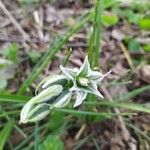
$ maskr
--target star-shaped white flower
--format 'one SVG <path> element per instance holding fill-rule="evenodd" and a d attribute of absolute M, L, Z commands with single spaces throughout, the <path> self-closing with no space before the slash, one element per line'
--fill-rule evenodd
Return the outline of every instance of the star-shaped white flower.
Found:
<path fill-rule="evenodd" d="M 49 76 L 40 82 L 36 89 L 36 93 L 39 93 L 35 96 L 25 104 L 21 111 L 20 118 L 20 123 L 35 122 L 40 120 L 46 117 L 50 112 L 53 108 L 62 108 L 68 105 L 71 99 L 73 93 L 75 92 L 77 96 L 76 95 L 76 100 L 74 106 L 75 107 L 80 105 L 86 98 L 88 93 L 91 93 L 98 96 L 98 97 L 103 98 L 102 94 L 98 91 L 98 85 L 104 78 L 106 76 L 110 73 L 110 71 L 104 75 L 100 72 L 91 70 L 90 65 L 88 61 L 88 57 L 86 57 L 84 62 L 82 66 L 78 69 L 77 68 L 71 69 L 66 68 L 62 66 L 60 66 L 61 71 L 62 69 L 62 74 L 60 75 L 55 75 Z"/>
<path fill-rule="evenodd" d="M 97 71 L 95 71 L 91 70 L 90 65 L 88 59 L 88 57 L 86 57 L 84 62 L 82 66 L 78 70 L 77 68 L 73 69 L 66 68 L 62 66 L 60 66 L 60 68 L 63 73 L 67 78 L 73 82 L 73 86 L 71 87 L 69 91 L 75 91 L 77 95 L 76 101 L 74 105 L 74 107 L 79 106 L 86 98 L 88 93 L 91 93 L 101 98 L 103 98 L 102 94 L 98 91 L 98 84 L 102 83 L 101 82 L 111 71 L 103 75 L 103 74 Z"/>

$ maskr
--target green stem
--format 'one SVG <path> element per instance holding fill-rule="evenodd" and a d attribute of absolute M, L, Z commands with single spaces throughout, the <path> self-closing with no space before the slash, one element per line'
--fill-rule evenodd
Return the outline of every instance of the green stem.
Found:
<path fill-rule="evenodd" d="M 89 44 L 88 55 L 91 67 L 94 68 L 95 68 L 99 66 L 99 60 L 100 46 L 101 30 L 102 23 L 101 22 L 101 18 L 103 10 L 103 0 L 97 0 L 95 6 L 93 26 L 93 29 L 90 36 Z"/>
<path fill-rule="evenodd" d="M 35 132 L 34 130 L 35 134 L 34 132 L 35 136 L 35 141 L 34 150 L 39 150 L 39 135 L 38 122 L 36 122 L 35 127 Z"/>
<path fill-rule="evenodd" d="M 99 48 L 100 50 L 100 45 L 101 31 L 101 25 L 102 27 L 101 22 L 101 18 L 103 10 L 103 0 L 97 0 L 96 4 L 95 13 L 95 17 L 94 32 L 94 40 L 95 44 L 94 45 L 95 47 L 94 60 L 95 58 L 94 63 L 94 67 L 98 67 L 99 65 L 99 55 L 100 51 Z"/>
<path fill-rule="evenodd" d="M 63 65 L 65 67 L 68 62 L 70 57 L 72 53 L 73 52 L 71 48 L 70 48 L 66 58 Z"/>

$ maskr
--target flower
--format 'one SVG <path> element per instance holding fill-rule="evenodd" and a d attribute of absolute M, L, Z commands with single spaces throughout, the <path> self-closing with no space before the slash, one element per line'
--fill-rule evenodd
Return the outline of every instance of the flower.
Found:
<path fill-rule="evenodd" d="M 95 95 L 101 98 L 103 98 L 102 94 L 98 91 L 98 86 L 101 82 L 111 71 L 103 75 L 103 74 L 97 71 L 91 70 L 90 65 L 88 59 L 88 57 L 86 57 L 84 62 L 82 66 L 78 69 L 77 68 L 71 69 L 60 66 L 62 73 L 61 75 L 55 75 L 49 76 L 40 82 L 36 89 L 35 94 L 36 92 L 36 96 L 34 97 L 25 104 L 21 111 L 20 118 L 20 123 L 35 122 L 41 120 L 47 116 L 53 108 L 62 108 L 68 105 L 70 101 L 73 94 L 74 93 L 76 93 L 76 98 L 74 106 L 75 107 L 79 106 L 86 98 L 88 93 L 94 94 Z"/>
<path fill-rule="evenodd" d="M 101 98 L 103 98 L 102 94 L 98 91 L 98 85 L 111 71 L 103 75 L 103 74 L 97 71 L 95 71 L 91 70 L 90 65 L 88 59 L 88 57 L 86 57 L 84 62 L 80 69 L 75 68 L 73 69 L 66 68 L 62 66 L 59 67 L 68 80 L 71 80 L 73 82 L 73 86 L 68 90 L 72 92 L 76 92 L 77 96 L 76 101 L 74 105 L 74 107 L 79 106 L 86 98 L 88 93 L 91 93 Z"/>
<path fill-rule="evenodd" d="M 41 92 L 34 97 L 25 104 L 21 111 L 20 118 L 20 123 L 35 122 L 44 119 L 50 112 L 54 107 L 57 108 L 61 108 L 66 106 L 70 101 L 72 93 L 66 88 L 68 87 L 63 87 L 64 84 L 66 84 L 66 82 L 65 78 L 63 78 L 62 79 L 60 74 L 60 77 L 56 75 L 55 77 L 59 78 L 59 79 L 61 78 L 62 80 L 56 80 L 54 78 L 47 78 L 49 79 L 48 82 L 50 83 L 48 87 L 47 88 L 46 82 L 42 81 L 44 84 L 41 86 L 43 87 Z M 56 81 L 58 83 L 59 81 L 63 83 L 56 84 Z M 39 85 L 37 90 L 39 89 L 41 85 Z M 45 78 L 44 80 L 46 81 Z"/>

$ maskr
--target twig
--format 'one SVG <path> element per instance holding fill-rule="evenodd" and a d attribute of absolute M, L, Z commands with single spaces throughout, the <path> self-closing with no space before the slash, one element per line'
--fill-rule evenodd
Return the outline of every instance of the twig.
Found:
<path fill-rule="evenodd" d="M 119 123 L 122 131 L 122 136 L 124 140 L 129 146 L 131 150 L 134 150 L 134 148 L 132 147 L 136 146 L 134 142 L 133 144 L 133 141 L 136 142 L 134 138 L 132 137 L 131 137 L 130 133 L 127 128 L 124 121 L 122 116 L 118 116 Z M 111 96 L 107 90 L 107 89 L 103 87 L 102 90 L 104 94 L 105 94 L 109 101 L 113 102 L 113 100 Z M 114 110 L 118 115 L 120 112 L 121 111 L 117 108 L 114 108 Z"/>
<path fill-rule="evenodd" d="M 42 28 L 43 30 L 43 9 L 42 8 L 38 11 L 34 11 L 33 14 L 36 25 L 36 29 L 37 28 L 40 40 L 42 40 L 43 42 L 44 36 Z"/>
<path fill-rule="evenodd" d="M 132 60 L 132 59 L 128 51 L 124 45 L 124 44 L 120 42 L 119 45 L 120 46 L 122 51 L 123 51 L 125 57 L 131 69 L 134 70 L 134 66 Z"/>
<path fill-rule="evenodd" d="M 86 128 L 86 124 L 83 124 L 75 136 L 75 139 L 76 141 L 79 140 L 79 139 Z"/>
<path fill-rule="evenodd" d="M 2 2 L 1 0 L 0 2 L 0 7 L 8 17 L 18 30 L 23 36 L 27 41 L 30 41 L 30 39 L 28 35 L 22 28 L 20 25 L 11 14 L 7 9 L 3 3 Z"/>

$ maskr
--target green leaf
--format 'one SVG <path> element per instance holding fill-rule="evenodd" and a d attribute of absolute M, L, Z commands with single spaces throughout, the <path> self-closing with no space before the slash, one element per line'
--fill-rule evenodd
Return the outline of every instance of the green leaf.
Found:
<path fill-rule="evenodd" d="M 7 85 L 7 80 L 3 78 L 0 77 L 0 91 L 6 90 L 5 89 Z"/>
<path fill-rule="evenodd" d="M 126 94 L 122 95 L 118 98 L 115 98 L 116 100 L 121 101 L 125 101 L 131 99 L 135 97 L 141 93 L 145 91 L 146 91 L 150 90 L 150 85 L 148 85 L 143 87 L 142 87 L 134 90 Z"/>
<path fill-rule="evenodd" d="M 32 98 L 30 97 L 20 95 L 10 94 L 0 93 L 0 102 L 15 102 L 13 103 L 19 102 L 23 103 L 26 102 Z"/>
<path fill-rule="evenodd" d="M 51 135 L 47 137 L 45 141 L 44 139 L 44 141 L 40 146 L 39 150 L 64 150 L 64 144 L 59 138 L 59 137 Z"/>
<path fill-rule="evenodd" d="M 11 132 L 13 127 L 14 121 L 10 120 L 2 130 L 1 129 L 0 136 L 0 150 L 3 150 L 3 148 Z"/>
<path fill-rule="evenodd" d="M 122 1 L 120 0 L 104 0 L 104 4 L 105 8 L 110 8 L 114 5 L 118 4 Z"/>
<path fill-rule="evenodd" d="M 129 51 L 133 53 L 140 52 L 140 44 L 135 40 L 133 39 L 129 41 L 128 46 Z"/>
<path fill-rule="evenodd" d="M 78 116 L 83 115 L 99 116 L 109 118 L 113 116 L 123 115 L 123 116 L 134 114 L 132 113 L 118 113 L 120 114 L 112 113 L 108 113 L 98 112 L 84 111 L 77 110 L 67 109 L 56 109 L 56 110 L 64 113 L 68 113 L 76 116 L 80 115 Z"/>
<path fill-rule="evenodd" d="M 99 102 L 88 102 L 85 104 L 90 105 L 96 105 L 105 106 L 114 107 L 118 107 L 126 109 L 131 109 L 132 110 L 139 111 L 147 113 L 150 113 L 150 105 L 148 108 L 146 105 L 142 104 L 128 103 L 113 102 L 107 101 L 108 102 L 105 101 L 101 102 L 103 101 Z"/>
<path fill-rule="evenodd" d="M 150 52 L 150 44 L 145 45 L 143 47 L 144 51 L 149 52 Z"/>
<path fill-rule="evenodd" d="M 102 22 L 105 26 L 109 27 L 114 25 L 118 23 L 118 17 L 115 15 L 103 15 L 102 18 Z"/>
<path fill-rule="evenodd" d="M 15 63 L 15 64 L 18 63 L 18 56 L 19 48 L 17 44 L 16 43 L 12 43 L 9 47 L 3 50 L 3 55 L 8 59 Z"/>
<path fill-rule="evenodd" d="M 150 30 L 150 18 L 146 18 L 144 19 L 140 19 L 138 25 L 139 23 L 140 28 L 144 30 Z"/>
<path fill-rule="evenodd" d="M 39 52 L 35 51 L 30 51 L 28 54 L 32 61 L 33 62 L 37 62 L 41 55 Z"/>
<path fill-rule="evenodd" d="M 57 130 L 57 128 L 59 128 L 62 124 L 64 121 L 64 114 L 60 112 L 54 112 L 52 113 L 51 113 L 49 126 L 52 131 Z"/>
<path fill-rule="evenodd" d="M 27 4 L 39 3 L 41 0 L 18 0 L 20 3 Z"/>

